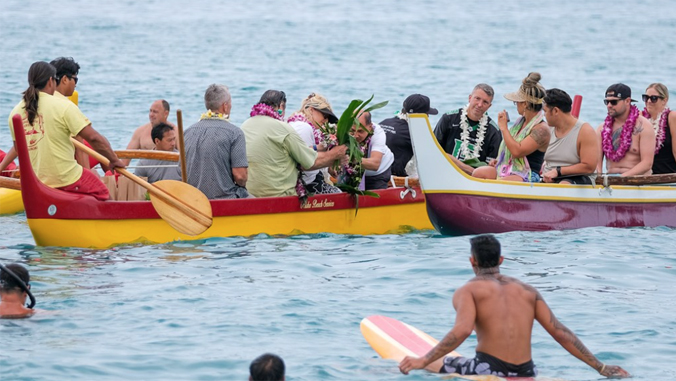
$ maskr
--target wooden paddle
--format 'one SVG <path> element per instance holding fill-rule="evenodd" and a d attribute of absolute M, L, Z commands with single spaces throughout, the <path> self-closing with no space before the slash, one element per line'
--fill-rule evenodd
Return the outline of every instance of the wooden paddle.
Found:
<path fill-rule="evenodd" d="M 165 151 L 149 150 L 116 150 L 115 152 L 119 159 L 152 159 L 157 160 L 172 161 L 176 162 L 179 161 L 179 154 L 176 152 Z"/>
<path fill-rule="evenodd" d="M 17 190 L 21 190 L 20 179 L 12 178 L 1 176 L 0 177 L 0 186 L 1 188 L 5 188 Z"/>
<path fill-rule="evenodd" d="M 182 111 L 179 109 L 177 112 L 178 141 L 179 145 L 180 163 L 181 167 L 182 181 L 187 184 L 187 169 L 185 148 L 184 143 L 183 124 L 182 115 Z"/>
<path fill-rule="evenodd" d="M 116 171 L 148 190 L 151 196 L 151 201 L 159 216 L 179 232 L 189 235 L 199 235 L 208 229 L 213 223 L 211 206 L 206 196 L 196 188 L 188 184 L 177 181 L 165 180 L 157 182 L 153 185 L 122 168 L 115 168 Z M 109 160 L 97 152 L 72 138 L 71 142 L 77 147 L 98 160 L 105 165 L 109 165 Z M 180 199 L 174 196 L 180 194 Z"/>

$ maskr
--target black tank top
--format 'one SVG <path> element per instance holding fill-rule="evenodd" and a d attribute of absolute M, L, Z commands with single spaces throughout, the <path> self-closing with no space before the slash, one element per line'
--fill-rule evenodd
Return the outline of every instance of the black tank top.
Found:
<path fill-rule="evenodd" d="M 654 158 L 654 162 L 652 168 L 653 174 L 676 173 L 676 161 L 673 154 L 672 147 L 672 138 L 669 127 L 668 122 L 665 131 L 665 139 L 662 146 L 659 151 Z"/>
<path fill-rule="evenodd" d="M 545 153 L 538 150 L 537 150 L 532 153 L 531 154 L 526 156 L 526 160 L 527 159 L 532 172 L 534 172 L 538 174 L 540 174 L 542 165 L 544 160 Z"/>

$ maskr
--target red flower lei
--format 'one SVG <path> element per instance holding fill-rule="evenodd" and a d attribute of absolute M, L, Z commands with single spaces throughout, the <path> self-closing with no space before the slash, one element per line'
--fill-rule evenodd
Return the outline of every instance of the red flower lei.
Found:
<path fill-rule="evenodd" d="M 262 103 L 260 103 L 253 106 L 250 115 L 252 117 L 261 115 L 262 116 L 267 116 L 277 120 L 282 120 L 282 118 L 277 111 L 277 110 L 270 106 Z"/>
<path fill-rule="evenodd" d="M 602 148 L 604 153 L 607 158 L 615 162 L 619 161 L 625 156 L 631 145 L 633 131 L 639 116 L 639 112 L 637 107 L 631 104 L 629 115 L 622 127 L 621 139 L 620 146 L 615 150 L 612 143 L 612 131 L 614 122 L 614 118 L 609 115 L 606 117 L 602 132 Z"/>
<path fill-rule="evenodd" d="M 670 112 L 670 108 L 665 108 L 659 118 L 659 123 L 657 128 L 655 132 L 656 138 L 655 155 L 657 155 L 659 151 L 662 147 L 666 136 L 666 129 L 668 121 L 668 117 Z M 654 122 L 646 107 L 641 114 L 652 122 Z"/>

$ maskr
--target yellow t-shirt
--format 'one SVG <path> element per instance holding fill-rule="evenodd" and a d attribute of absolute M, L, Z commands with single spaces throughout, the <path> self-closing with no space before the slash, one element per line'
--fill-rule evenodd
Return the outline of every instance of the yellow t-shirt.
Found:
<path fill-rule="evenodd" d="M 70 137 L 74 136 L 91 123 L 87 117 L 70 101 L 66 99 L 61 99 L 40 91 L 38 105 L 38 113 L 32 126 L 28 124 L 28 120 L 23 99 L 10 113 L 8 122 L 13 139 L 14 133 L 12 126 L 12 118 L 16 113 L 22 116 L 29 154 L 33 169 L 40 180 L 47 185 L 56 188 L 63 187 L 73 184 L 81 177 L 83 169 L 76 161 L 74 156 L 75 152 L 74 146 L 70 141 Z"/>

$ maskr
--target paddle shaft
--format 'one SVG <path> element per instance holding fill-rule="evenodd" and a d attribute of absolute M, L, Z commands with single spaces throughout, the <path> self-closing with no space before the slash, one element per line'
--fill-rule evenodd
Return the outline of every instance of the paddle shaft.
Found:
<path fill-rule="evenodd" d="M 178 162 L 179 160 L 179 154 L 175 152 L 166 151 L 150 150 L 115 150 L 115 154 L 121 159 L 149 159 Z"/>
<path fill-rule="evenodd" d="M 182 112 L 180 109 L 177 112 L 178 140 L 179 144 L 179 148 L 181 171 L 181 176 L 183 182 L 187 183 L 187 178 L 186 157 L 184 144 L 183 123 L 182 116 Z"/>
<path fill-rule="evenodd" d="M 19 179 L 0 176 L 0 188 L 5 188 L 17 190 L 21 190 L 21 186 L 20 181 Z"/>
<path fill-rule="evenodd" d="M 207 226 L 211 226 L 211 218 L 198 210 L 192 208 L 184 203 L 180 200 L 156 187 L 144 180 L 122 168 L 117 167 L 115 170 L 129 179 L 148 190 L 151 194 L 157 197 L 176 208 L 186 215 L 203 225 Z M 71 141 L 74 145 L 98 160 L 105 165 L 109 165 L 109 160 L 97 152 L 76 140 L 71 137 Z"/>

